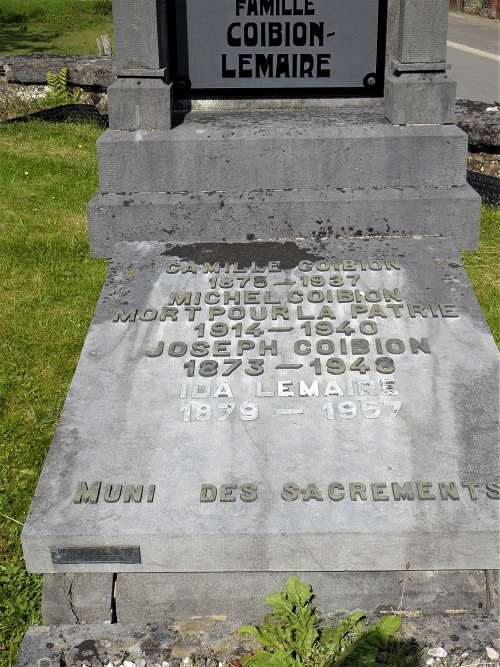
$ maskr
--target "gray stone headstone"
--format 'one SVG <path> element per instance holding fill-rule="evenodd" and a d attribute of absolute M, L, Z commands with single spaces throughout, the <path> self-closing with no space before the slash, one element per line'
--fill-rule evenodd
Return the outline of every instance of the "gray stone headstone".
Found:
<path fill-rule="evenodd" d="M 118 245 L 22 536 L 28 569 L 41 572 L 180 572 L 400 570 L 409 557 L 414 570 L 486 569 L 498 567 L 500 499 L 498 424 L 498 354 L 450 239 L 382 239 L 370 241 L 173 245 L 141 242 Z"/>

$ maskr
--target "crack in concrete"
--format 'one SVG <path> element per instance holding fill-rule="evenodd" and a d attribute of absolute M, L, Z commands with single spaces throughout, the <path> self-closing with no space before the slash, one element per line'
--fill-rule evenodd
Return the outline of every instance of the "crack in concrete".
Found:
<path fill-rule="evenodd" d="M 74 607 L 73 600 L 73 578 L 66 575 L 65 576 L 65 580 L 69 580 L 69 585 L 67 594 L 68 596 L 69 606 L 72 613 L 74 615 L 76 624 L 80 623 L 79 622 L 79 618 Z"/>

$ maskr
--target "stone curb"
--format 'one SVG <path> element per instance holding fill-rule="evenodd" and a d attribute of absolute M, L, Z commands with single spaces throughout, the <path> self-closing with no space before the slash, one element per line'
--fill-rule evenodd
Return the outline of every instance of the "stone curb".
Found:
<path fill-rule="evenodd" d="M 468 134 L 468 139 L 469 147 L 477 147 L 500 148 L 500 105 L 466 100 L 456 100 L 456 124 L 464 131 Z"/>
<path fill-rule="evenodd" d="M 230 623 L 222 617 L 197 617 L 163 626 L 158 624 L 130 626 L 106 623 L 97 625 L 33 626 L 28 629 L 23 641 L 16 667 L 68 667 L 124 665 L 126 661 L 138 667 L 156 665 L 174 667 L 194 661 L 207 667 L 217 667 L 221 663 L 225 664 L 255 649 L 258 645 L 255 639 L 247 635 L 236 635 L 236 630 L 241 624 L 234 621 Z M 427 616 L 419 612 L 403 612 L 402 640 L 418 644 L 426 649 L 433 647 L 443 647 L 452 659 L 459 659 L 465 651 L 468 655 L 462 665 L 482 665 L 488 663 L 486 647 L 500 648 L 500 635 L 496 618 L 456 611 L 442 616 Z M 381 616 L 368 613 L 365 624 L 377 623 Z M 342 618 L 328 617 L 327 624 L 337 624 Z"/>
<path fill-rule="evenodd" d="M 36 84 L 45 84 L 47 80 L 47 71 L 58 73 L 65 66 L 68 70 L 68 83 L 80 86 L 97 86 L 104 89 L 111 85 L 116 78 L 112 73 L 115 61 L 113 57 L 105 56 L 77 55 L 27 54 L 8 56 L 0 56 L 0 76 L 4 75 L 9 83 Z"/>
<path fill-rule="evenodd" d="M 10 56 L 0 56 L 0 76 L 4 76 L 8 82 L 28 85 L 39 84 L 45 84 L 48 71 L 58 72 L 65 66 L 68 70 L 68 83 L 79 86 L 98 87 L 104 90 L 116 79 L 112 72 L 115 65 L 115 58 L 107 56 L 75 55 L 22 54 Z M 467 100 L 456 100 L 456 124 L 469 135 L 469 146 L 477 146 L 500 147 L 500 107 L 493 102 L 491 104 Z"/>

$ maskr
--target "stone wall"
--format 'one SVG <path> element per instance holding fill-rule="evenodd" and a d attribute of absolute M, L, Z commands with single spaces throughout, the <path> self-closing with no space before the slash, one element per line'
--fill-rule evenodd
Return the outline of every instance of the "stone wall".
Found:
<path fill-rule="evenodd" d="M 106 56 L 22 54 L 10 56 L 0 56 L 0 104 L 2 96 L 18 97 L 24 100 L 35 100 L 45 95 L 47 91 L 46 85 L 48 72 L 59 73 L 64 66 L 68 71 L 67 80 L 68 88 L 79 91 L 79 103 L 95 105 L 103 116 L 108 114 L 106 90 L 116 78 L 112 72 L 115 65 L 114 58 Z"/>
<path fill-rule="evenodd" d="M 484 17 L 490 17 L 490 0 L 463 0 L 463 12 L 466 13 Z"/>

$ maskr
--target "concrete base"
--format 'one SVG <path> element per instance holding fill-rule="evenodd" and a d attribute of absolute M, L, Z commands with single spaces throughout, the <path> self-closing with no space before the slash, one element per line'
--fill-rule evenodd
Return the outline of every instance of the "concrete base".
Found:
<path fill-rule="evenodd" d="M 396 235 L 451 235 L 459 249 L 476 248 L 479 218 L 479 197 L 465 184 L 467 135 L 454 126 L 392 126 L 384 119 L 381 107 L 370 108 L 237 112 L 192 112 L 178 118 L 172 130 L 107 131 L 98 141 L 100 191 L 88 207 L 90 245 L 93 256 L 110 257 L 113 242 L 135 240 L 174 241 L 236 241 L 252 239 L 302 238 Z"/>
<path fill-rule="evenodd" d="M 88 203 L 87 214 L 92 257 L 109 257 L 114 243 L 130 240 L 185 242 L 193 238 L 205 242 L 241 242 L 251 240 L 335 238 L 388 236 L 441 235 L 444 228 L 459 249 L 477 249 L 479 228 L 477 224 L 480 202 L 479 195 L 468 185 L 455 187 L 394 188 L 270 190 L 247 191 L 164 193 L 98 194 Z"/>
<path fill-rule="evenodd" d="M 123 624 L 145 623 L 168 623 L 193 617 L 225 616 L 231 622 L 258 623 L 269 610 L 265 603 L 265 596 L 274 591 L 282 590 L 288 575 L 297 574 L 301 580 L 311 583 L 315 595 L 314 604 L 322 614 L 350 613 L 354 609 L 376 612 L 398 608 L 405 572 L 228 572 L 194 573 L 117 573 L 113 589 L 112 575 L 93 574 L 45 575 L 43 594 L 43 620 L 46 625 L 61 625 L 73 623 L 108 623 L 112 618 Z M 421 611 L 426 614 L 443 614 L 452 610 L 466 610 L 498 616 L 498 571 L 463 570 L 459 571 L 412 571 L 405 587 L 403 606 L 406 611 Z"/>
<path fill-rule="evenodd" d="M 119 77 L 108 89 L 109 127 L 114 130 L 133 130 L 141 128 L 158 129 L 171 129 L 172 89 L 171 84 L 167 84 L 163 78 L 157 77 L 137 77 Z"/>
<path fill-rule="evenodd" d="M 454 102 L 456 95 L 456 83 L 444 72 L 400 72 L 387 78 L 385 82 L 385 116 L 393 125 L 424 124 L 452 124 L 455 120 L 455 111 Z"/>
<path fill-rule="evenodd" d="M 101 665 L 112 664 L 121 665 L 125 657 L 136 664 L 161 664 L 165 659 L 172 665 L 179 665 L 187 658 L 199 665 L 217 667 L 258 648 L 258 641 L 249 635 L 235 633 L 241 623 L 228 621 L 223 618 L 198 618 L 169 624 L 165 623 L 149 625 L 100 624 L 53 626 L 31 626 L 25 635 L 17 663 L 18 667 L 78 667 L 84 664 Z M 500 640 L 497 620 L 477 613 L 453 613 L 439 616 L 403 614 L 401 642 L 411 641 L 414 647 L 416 641 L 423 649 L 442 645 L 448 652 L 450 663 L 457 661 L 464 650 L 470 654 L 464 665 L 487 664 L 485 646 L 500 648 Z M 364 626 L 379 623 L 380 615 L 370 615 L 365 619 Z M 328 625 L 338 624 L 342 618 L 327 618 Z"/>
<path fill-rule="evenodd" d="M 114 578 L 112 574 L 81 574 L 62 573 L 44 575 L 42 598 L 42 617 L 45 625 L 51 625 L 77 623 L 100 623 L 112 620 L 112 608 L 114 604 Z"/>

